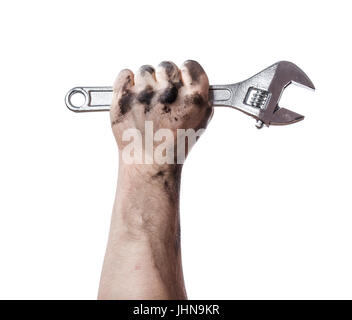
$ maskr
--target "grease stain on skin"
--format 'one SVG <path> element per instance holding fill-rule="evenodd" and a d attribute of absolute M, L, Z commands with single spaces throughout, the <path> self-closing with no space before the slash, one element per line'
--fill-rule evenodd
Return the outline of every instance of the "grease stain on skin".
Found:
<path fill-rule="evenodd" d="M 127 89 L 132 85 L 132 80 L 131 75 L 128 75 L 121 89 L 122 94 L 118 101 L 118 111 L 117 109 L 118 114 L 116 114 L 115 120 L 110 123 L 112 127 L 118 123 L 122 121 L 123 117 L 127 112 L 131 110 L 134 94 L 130 92 L 131 91 Z"/>
<path fill-rule="evenodd" d="M 118 123 L 121 121 L 118 119 L 111 122 L 111 127 L 113 127 Z"/>
<path fill-rule="evenodd" d="M 187 104 L 191 104 L 196 106 L 200 108 L 204 106 L 205 106 L 205 102 L 203 98 L 199 92 L 195 92 L 194 94 L 186 96 L 185 99 L 185 103 Z"/>
<path fill-rule="evenodd" d="M 128 75 L 126 78 L 126 80 L 124 84 L 123 85 L 122 90 L 123 94 L 125 93 L 128 87 L 132 84 L 132 80 L 131 75 Z"/>
<path fill-rule="evenodd" d="M 163 91 L 160 95 L 159 100 L 162 104 L 171 104 L 176 101 L 178 94 L 178 90 L 175 84 L 170 84 L 170 86 Z"/>
<path fill-rule="evenodd" d="M 183 86 L 183 84 L 181 80 L 180 81 L 173 83 L 176 88 L 179 89 Z"/>
<path fill-rule="evenodd" d="M 124 115 L 129 111 L 130 111 L 132 106 L 131 105 L 133 98 L 134 95 L 129 90 L 125 90 L 125 91 L 120 98 L 118 102 L 118 104 L 120 108 L 120 115 Z"/>
<path fill-rule="evenodd" d="M 132 106 L 133 98 L 134 98 L 134 94 L 130 92 L 131 91 L 125 89 L 126 85 L 126 83 L 123 88 L 123 93 L 121 97 L 119 98 L 118 103 L 119 108 L 118 110 L 118 114 L 115 120 L 111 122 L 111 125 L 112 127 L 123 120 L 125 114 L 129 112 L 131 110 Z"/>
<path fill-rule="evenodd" d="M 155 93 L 152 87 L 150 86 L 146 86 L 146 88 L 139 93 L 137 97 L 138 102 L 139 102 L 145 105 L 144 112 L 145 113 L 149 112 L 151 109 L 151 101 Z"/>
<path fill-rule="evenodd" d="M 145 104 L 150 104 L 152 97 L 153 99 L 154 93 L 153 88 L 150 86 L 146 86 L 144 90 L 143 90 L 138 94 L 137 99 L 140 103 Z"/>
<path fill-rule="evenodd" d="M 151 177 L 154 178 L 163 177 L 165 175 L 165 171 L 161 170 L 159 171 L 154 175 Z"/>
<path fill-rule="evenodd" d="M 150 112 L 151 108 L 151 106 L 149 105 L 145 105 L 144 110 L 144 114 L 148 114 L 146 113 Z"/>
<path fill-rule="evenodd" d="M 165 192 L 168 196 L 171 202 L 176 202 L 176 200 L 178 196 L 180 184 L 180 179 L 181 175 L 182 165 L 176 164 L 164 170 L 162 169 L 160 170 L 155 174 L 151 176 L 152 180 L 160 181 L 162 184 Z"/>
<path fill-rule="evenodd" d="M 213 112 L 213 107 L 209 106 L 205 111 L 205 114 L 202 120 L 199 124 L 195 129 L 195 131 L 199 130 L 200 129 L 205 129 L 207 127 L 208 123 L 212 116 Z M 198 136 L 197 139 L 199 138 Z"/>
<path fill-rule="evenodd" d="M 171 111 L 171 109 L 169 105 L 164 105 L 164 107 L 162 109 L 163 113 L 170 113 Z"/>

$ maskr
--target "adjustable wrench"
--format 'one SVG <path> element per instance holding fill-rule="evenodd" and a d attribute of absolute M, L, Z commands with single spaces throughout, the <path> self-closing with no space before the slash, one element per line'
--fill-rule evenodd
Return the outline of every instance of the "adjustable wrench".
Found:
<path fill-rule="evenodd" d="M 312 82 L 304 72 L 293 63 L 285 61 L 280 61 L 267 68 L 248 79 L 244 81 L 233 84 L 223 85 L 213 85 L 209 87 L 209 99 L 211 104 L 215 107 L 222 106 L 234 108 L 241 111 L 257 120 L 256 127 L 261 128 L 265 125 L 285 125 L 294 123 L 303 120 L 304 116 L 284 108 L 279 107 L 279 101 L 284 90 L 289 84 L 294 83 L 314 90 L 315 88 Z M 65 100 L 66 106 L 71 110 L 76 112 L 103 111 L 109 111 L 112 99 L 113 87 L 74 87 L 66 95 Z M 76 106 L 72 104 L 71 99 L 74 94 L 83 94 L 85 98 L 85 102 L 80 106 Z"/>

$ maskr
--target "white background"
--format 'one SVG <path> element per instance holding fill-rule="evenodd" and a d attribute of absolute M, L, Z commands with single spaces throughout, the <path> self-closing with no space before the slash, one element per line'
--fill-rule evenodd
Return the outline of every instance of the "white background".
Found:
<path fill-rule="evenodd" d="M 142 64 L 156 64 L 167 59 L 180 65 L 186 59 L 197 59 L 204 67 L 212 84 L 232 83 L 243 80 L 279 60 L 290 60 L 302 68 L 310 77 L 317 88 L 316 93 L 293 86 L 286 90 L 281 105 L 305 115 L 305 121 L 291 126 L 255 129 L 253 119 L 235 110 L 222 108 L 216 110 L 213 120 L 186 162 L 183 173 L 181 207 L 183 257 L 186 285 L 190 299 L 352 298 L 351 133 L 351 16 L 350 1 L 114 1 L 3 1 L 0 6 L 0 90 L 1 94 L 0 135 L 0 298 L 39 299 L 95 299 L 107 238 L 117 176 L 117 149 L 111 132 L 108 113 L 73 114 L 64 106 L 64 95 L 73 86 L 111 85 L 119 70 L 127 67 L 135 70 Z"/>

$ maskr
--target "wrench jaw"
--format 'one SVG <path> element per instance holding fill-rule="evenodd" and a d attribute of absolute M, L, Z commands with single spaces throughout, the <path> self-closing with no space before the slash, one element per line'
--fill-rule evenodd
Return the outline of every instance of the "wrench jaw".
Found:
<path fill-rule="evenodd" d="M 265 124 L 266 126 L 273 125 L 288 125 L 303 120 L 304 116 L 287 109 L 279 107 L 279 102 L 285 88 L 289 86 L 292 83 L 310 89 L 315 90 L 314 85 L 307 75 L 297 66 L 291 62 L 281 61 L 277 63 L 276 71 L 268 88 L 268 92 L 270 92 L 270 99 L 267 104 L 266 108 L 261 110 L 258 117 L 257 127 L 260 128 Z"/>
<path fill-rule="evenodd" d="M 278 110 L 273 113 L 272 118 L 270 124 L 273 125 L 286 125 L 295 123 L 300 121 L 304 119 L 304 116 L 289 110 L 285 108 L 279 108 Z"/>

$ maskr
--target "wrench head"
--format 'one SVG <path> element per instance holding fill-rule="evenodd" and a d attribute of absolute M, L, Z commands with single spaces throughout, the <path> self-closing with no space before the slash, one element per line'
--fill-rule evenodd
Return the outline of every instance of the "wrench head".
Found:
<path fill-rule="evenodd" d="M 267 126 L 272 125 L 285 125 L 294 123 L 303 120 L 304 116 L 287 109 L 279 107 L 279 102 L 283 92 L 286 87 L 293 83 L 310 89 L 315 90 L 314 84 L 312 82 L 309 78 L 299 67 L 292 63 L 287 61 L 280 61 L 274 65 L 276 70 L 272 74 L 272 78 L 268 87 L 267 90 L 269 97 L 265 107 L 260 112 L 258 118 L 259 121 Z"/>

